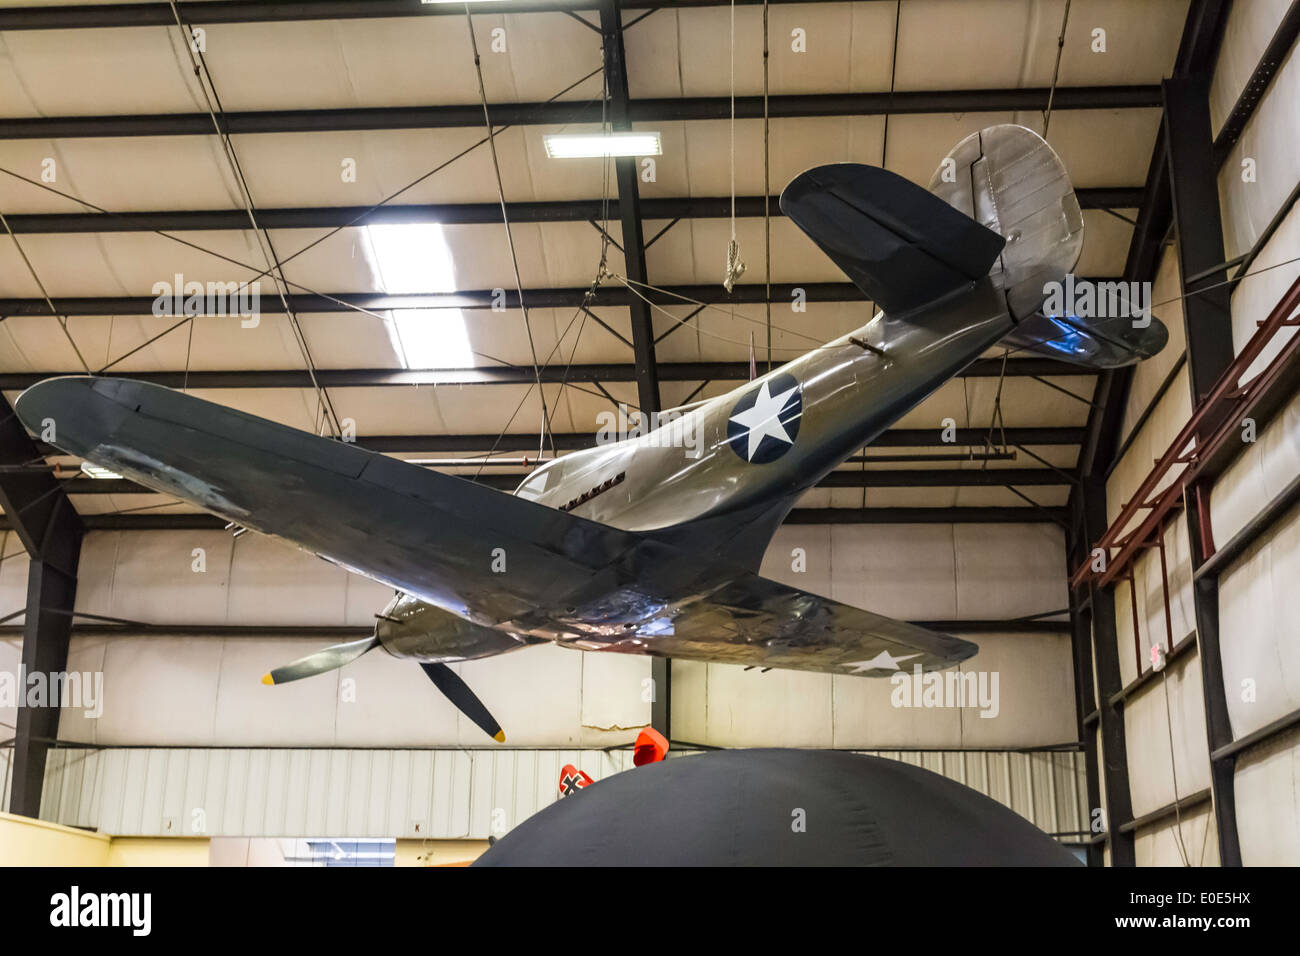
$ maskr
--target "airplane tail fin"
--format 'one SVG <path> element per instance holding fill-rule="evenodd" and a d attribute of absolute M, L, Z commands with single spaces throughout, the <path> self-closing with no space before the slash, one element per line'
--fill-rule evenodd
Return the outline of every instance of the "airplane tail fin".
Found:
<path fill-rule="evenodd" d="M 1169 335 L 1162 322 L 1150 315 L 1149 302 L 1143 302 L 1123 284 L 1098 284 L 1076 298 L 1073 272 L 1081 252 L 1085 229 L 1081 209 L 1062 160 L 1042 137 L 1026 127 L 1006 124 L 988 127 L 963 139 L 943 160 L 930 180 L 929 189 L 956 209 L 1007 239 L 991 273 L 1002 287 L 1017 326 L 1001 343 L 1018 351 L 1042 355 L 1092 369 L 1115 368 L 1151 357 L 1162 349 Z"/>
<path fill-rule="evenodd" d="M 1085 220 L 1062 160 L 1042 137 L 1026 127 L 1006 124 L 988 127 L 965 138 L 944 158 L 925 189 L 881 168 L 848 163 L 816 167 L 795 178 L 781 195 L 781 209 L 880 307 L 896 319 L 919 310 L 952 291 L 988 277 L 1002 292 L 1016 326 L 1003 343 L 1017 350 L 1044 355 L 1092 369 L 1113 368 L 1152 356 L 1164 346 L 1168 331 L 1149 313 L 1149 305 L 1099 290 L 1091 300 L 1096 309 L 1075 308 L 1056 293 L 1074 286 L 1071 274 L 1082 251 Z"/>
<path fill-rule="evenodd" d="M 1044 285 L 1062 281 L 1078 262 L 1084 236 L 1082 212 L 1062 160 L 1040 135 L 1020 125 L 994 125 L 964 138 L 942 161 L 929 182 L 930 192 L 1007 240 L 990 272 L 1003 289 L 1012 314 L 1018 321 L 1036 314 L 1047 296 Z"/>

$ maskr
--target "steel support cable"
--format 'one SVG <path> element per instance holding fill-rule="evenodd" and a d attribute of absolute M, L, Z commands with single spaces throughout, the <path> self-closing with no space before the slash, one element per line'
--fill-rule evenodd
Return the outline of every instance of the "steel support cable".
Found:
<path fill-rule="evenodd" d="M 243 200 L 253 233 L 257 238 L 259 249 L 268 262 L 268 272 L 274 272 L 272 279 L 299 346 L 320 407 L 336 438 L 342 438 L 342 427 L 328 395 L 318 382 L 314 361 L 304 333 L 296 315 L 288 301 L 282 268 L 268 232 L 258 224 L 251 192 L 226 128 L 218 116 L 224 117 L 224 109 L 202 52 L 194 46 L 192 31 L 185 26 L 174 0 L 168 0 L 177 27 L 180 32 L 215 132 L 233 172 Z"/>
<path fill-rule="evenodd" d="M 353 227 L 371 214 L 417 186 L 489 141 L 489 137 L 483 137 L 373 205 L 367 208 L 344 224 L 333 227 L 324 234 L 282 260 L 286 264 L 344 229 Z M 601 71 L 602 67 L 591 71 L 544 101 L 539 107 L 549 104 L 583 83 Z M 517 124 L 506 124 L 496 129 L 498 135 Z"/>
<path fill-rule="evenodd" d="M 487 142 L 485 137 L 429 170 L 409 183 L 363 211 L 348 222 L 334 228 L 292 254 L 280 260 L 282 266 L 344 229 L 353 226 L 371 214 Z M 98 213 L 120 219 L 127 218 L 124 213 L 111 211 L 87 200 L 32 179 L 0 165 L 0 172 L 24 182 L 75 202 Z M 153 234 L 257 273 L 250 282 L 269 275 L 269 270 L 258 271 L 259 267 L 241 261 L 163 230 L 148 230 Z M 288 286 L 315 295 L 344 307 L 386 321 L 385 316 L 284 278 Z M 590 72 L 546 100 L 542 105 L 554 101 L 601 71 L 601 67 Z M 139 346 L 98 370 L 103 372 L 140 350 L 144 346 Z M 145 345 L 150 344 L 190 320 L 187 318 L 147 341 Z M 59 317 L 46 296 L 52 314 Z M 508 125 L 500 128 L 498 133 L 512 127 Z"/>
<path fill-rule="evenodd" d="M 735 136 L 736 121 L 735 106 L 735 0 L 731 0 L 730 6 L 729 61 L 729 76 L 730 80 L 729 95 L 730 205 L 730 238 L 727 249 L 726 266 L 723 285 L 727 292 L 731 292 L 736 281 L 745 272 L 745 264 L 740 259 L 736 228 L 736 159 Z"/>
<path fill-rule="evenodd" d="M 1046 141 L 1053 104 L 1055 91 L 1057 87 L 1066 31 L 1070 12 L 1071 0 L 1066 0 L 1057 47 L 1053 77 L 1050 85 L 1048 101 L 1043 120 L 1043 139 Z"/>
<path fill-rule="evenodd" d="M 551 417 L 545 421 L 545 430 L 553 436 L 553 416 L 556 412 L 565 387 L 573 387 L 589 394 L 596 394 L 567 382 L 588 317 L 592 317 L 589 306 L 603 280 L 608 276 L 607 259 L 610 240 L 608 229 L 611 186 L 611 157 L 603 157 L 601 185 L 602 227 L 600 231 L 602 237 L 601 250 L 594 279 L 543 363 L 547 365 L 561 347 L 573 324 L 581 314 L 583 320 L 576 333 L 573 345 L 557 390 Z M 521 398 L 495 439 L 488 455 L 495 453 L 531 392 L 531 387 Z M 602 71 L 601 131 L 608 134 L 608 112 L 609 96 L 608 71 Z M 480 464 L 474 478 L 481 474 L 485 464 Z M 602 65 L 607 62 L 602 44 Z M 537 386 L 541 393 L 540 371 Z M 558 456 L 553 447 L 553 458 Z M 543 411 L 546 412 L 543 393 Z M 604 389 L 596 383 L 602 394 Z"/>
<path fill-rule="evenodd" d="M 185 317 L 120 356 L 91 374 L 102 374 L 170 333 L 192 321 L 191 317 Z M 300 283 L 286 280 L 287 284 L 291 287 L 336 303 L 351 311 L 384 321 L 388 318 L 380 313 L 315 290 Z M 0 166 L 0 171 L 50 191 L 62 197 L 78 203 L 110 217 L 119 217 L 123 214 L 105 209 L 77 196 L 28 179 Z M 163 232 L 153 231 L 158 235 L 175 241 L 243 268 L 254 268 L 248 264 Z M 480 350 L 471 350 L 474 355 L 506 368 L 519 368 L 515 364 Z M 575 388 L 593 395 L 598 394 L 573 383 L 568 383 L 568 388 Z"/>
<path fill-rule="evenodd" d="M 493 128 L 488 107 L 480 56 L 473 27 L 470 5 L 465 3 L 465 12 L 467 25 L 487 133 L 488 143 L 496 181 L 508 248 L 531 355 L 542 411 L 541 427 L 539 437 L 539 457 L 549 436 L 552 454 L 557 454 L 554 439 L 549 430 L 549 417 L 527 305 L 524 298 L 521 276 L 509 218 Z"/>
<path fill-rule="evenodd" d="M 347 301 L 286 278 L 286 283 L 289 287 L 339 305 L 345 309 L 387 322 L 387 316 L 381 313 Z M 121 218 L 124 214 L 106 209 L 77 196 L 29 179 L 0 166 L 0 171 L 92 209 L 106 216 Z M 192 317 L 185 317 L 102 367 L 92 374 L 102 374 L 190 321 Z M 256 267 L 166 232 L 151 230 L 153 234 L 173 241 L 242 268 L 252 269 Z M 471 350 L 473 354 L 508 367 L 518 367 L 513 364 L 476 350 Z"/>
<path fill-rule="evenodd" d="M 64 334 L 85 371 L 88 375 L 92 374 L 89 366 L 77 345 L 73 339 L 68 328 L 66 316 L 57 312 L 47 290 L 9 223 L 1 212 L 0 221 L 4 227 L 51 312 L 59 322 Z"/>
<path fill-rule="evenodd" d="M 612 273 L 607 277 L 623 284 L 631 293 L 679 324 L 685 325 L 688 321 L 674 316 L 658 304 L 649 299 L 640 289 L 658 293 L 689 305 L 698 306 L 700 310 L 713 310 L 749 323 L 761 326 L 765 325 L 764 320 L 751 318 L 740 313 L 733 313 L 730 308 L 724 308 L 719 304 L 701 302 L 666 288 L 643 282 L 639 282 L 619 273 Z M 824 340 L 790 328 L 774 325 L 773 328 L 784 333 L 816 343 L 816 348 L 830 347 Z M 697 333 L 733 344 L 748 346 L 748 341 L 734 339 L 715 333 L 705 332 L 697 326 Z M 807 351 L 789 347 L 774 350 L 802 354 Z"/>
<path fill-rule="evenodd" d="M 771 277 L 770 156 L 769 77 L 769 9 L 768 0 L 764 0 L 762 15 L 763 39 L 763 126 L 764 148 L 764 183 L 763 187 L 764 207 L 765 268 L 765 305 L 767 325 L 767 371 L 772 372 L 772 356 Z M 733 224 L 734 220 L 734 194 L 733 190 Z"/>
<path fill-rule="evenodd" d="M 623 339 L 590 311 L 591 301 L 595 296 L 602 282 L 608 275 L 608 250 L 612 240 L 609 235 L 609 204 L 611 192 L 611 171 L 613 167 L 613 158 L 606 156 L 602 161 L 601 196 L 602 220 L 602 244 L 595 278 L 577 308 L 583 315 L 583 320 L 578 329 L 556 393 L 555 402 L 551 412 L 552 420 L 547 422 L 547 427 L 553 434 L 553 418 L 556 413 L 575 360 L 577 350 L 586 327 L 587 318 L 592 318 L 618 338 Z M 601 130 L 603 134 L 610 134 L 608 110 L 610 100 L 608 78 L 608 70 L 602 75 Z M 606 54 L 602 40 L 602 64 L 606 62 Z M 565 335 L 572 324 L 572 317 L 565 330 Z M 557 347 L 563 340 L 563 335 L 557 342 Z M 634 346 L 622 339 L 630 347 Z"/>

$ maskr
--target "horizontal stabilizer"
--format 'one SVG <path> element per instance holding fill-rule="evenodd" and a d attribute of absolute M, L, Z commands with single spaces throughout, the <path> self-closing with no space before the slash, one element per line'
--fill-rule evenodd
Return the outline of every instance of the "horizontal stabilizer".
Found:
<path fill-rule="evenodd" d="M 1073 315 L 1049 316 L 1040 312 L 1020 322 L 1000 344 L 1016 351 L 1027 352 L 1053 358 L 1093 370 L 1117 368 L 1133 364 L 1151 357 L 1161 351 L 1168 339 L 1168 331 L 1160 319 L 1150 316 L 1136 322 L 1129 316 L 1084 319 Z"/>
<path fill-rule="evenodd" d="M 780 197 L 780 208 L 816 243 L 875 304 L 891 315 L 903 314 L 935 300 L 956 289 L 986 277 L 1005 243 L 1002 237 L 923 188 L 885 169 L 843 162 L 819 167 L 803 172 L 788 185 Z"/>

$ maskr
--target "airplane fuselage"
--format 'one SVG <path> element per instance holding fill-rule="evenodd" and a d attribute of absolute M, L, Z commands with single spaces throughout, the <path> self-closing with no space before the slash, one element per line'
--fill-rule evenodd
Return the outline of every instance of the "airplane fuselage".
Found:
<path fill-rule="evenodd" d="M 625 530 L 651 533 L 752 509 L 769 536 L 801 495 L 1008 333 L 1014 325 L 999 290 L 986 278 L 928 307 L 923 314 L 895 318 L 880 312 L 860 328 L 690 410 L 667 428 L 563 456 L 537 469 L 518 487 L 517 495 Z"/>

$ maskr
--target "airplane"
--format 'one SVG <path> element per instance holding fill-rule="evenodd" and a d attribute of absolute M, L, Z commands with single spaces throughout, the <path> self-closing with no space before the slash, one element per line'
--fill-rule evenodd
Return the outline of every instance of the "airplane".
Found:
<path fill-rule="evenodd" d="M 880 309 L 865 325 L 721 395 L 682 409 L 674 425 L 700 437 L 690 452 L 653 431 L 565 455 L 537 467 L 511 494 L 249 415 L 163 387 L 119 377 L 60 376 L 32 385 L 16 401 L 19 419 L 58 448 L 250 529 L 272 535 L 396 590 L 369 637 L 326 648 L 267 673 L 263 683 L 277 685 L 342 667 L 376 647 L 419 664 L 448 699 L 489 736 L 504 742 L 502 728 L 449 664 L 507 653 L 545 642 L 586 650 L 880 677 L 898 672 L 901 661 L 928 671 L 950 667 L 976 654 L 977 645 L 763 578 L 756 572 L 773 534 L 801 495 L 993 345 L 1055 357 L 1091 370 L 1130 364 L 1158 353 L 1168 336 L 1159 320 L 1120 308 L 1091 317 L 1042 308 L 1077 263 L 1083 240 L 1083 215 L 1060 158 L 1038 134 L 1024 127 L 998 124 L 968 136 L 944 159 L 926 189 L 882 168 L 846 163 L 819 166 L 796 177 L 780 196 L 780 207 Z"/>

